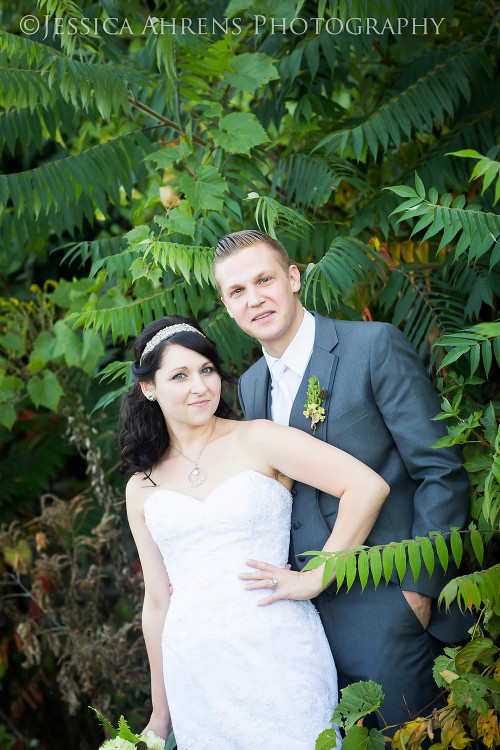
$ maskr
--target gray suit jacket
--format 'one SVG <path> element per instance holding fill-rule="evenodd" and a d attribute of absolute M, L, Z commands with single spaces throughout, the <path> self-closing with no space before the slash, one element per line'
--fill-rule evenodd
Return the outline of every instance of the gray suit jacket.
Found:
<path fill-rule="evenodd" d="M 292 408 L 289 425 L 311 433 L 310 420 L 303 416 L 309 377 L 316 376 L 329 395 L 324 404 L 327 419 L 317 426 L 315 436 L 353 455 L 377 471 L 391 487 L 391 491 L 365 544 L 374 545 L 411 538 L 437 530 L 448 531 L 453 526 L 462 527 L 466 521 L 468 506 L 468 477 L 463 467 L 460 450 L 456 448 L 432 449 L 431 445 L 447 431 L 442 421 L 430 421 L 440 410 L 439 400 L 415 351 L 401 332 L 391 324 L 334 320 L 315 314 L 316 332 L 312 355 Z M 336 520 L 339 500 L 306 485 L 295 483 L 291 541 L 292 557 L 303 563 L 301 552 L 322 549 Z M 240 403 L 247 419 L 270 418 L 270 378 L 266 362 L 263 357 L 242 375 L 239 384 Z M 438 562 L 431 578 L 424 567 L 415 583 L 409 565 L 401 587 L 437 598 L 444 585 L 456 572 L 451 565 L 446 576 Z M 444 616 L 436 607 L 428 630 L 442 640 L 457 640 L 466 636 L 470 621 L 464 617 Z M 393 581 L 399 581 L 394 570 Z"/>

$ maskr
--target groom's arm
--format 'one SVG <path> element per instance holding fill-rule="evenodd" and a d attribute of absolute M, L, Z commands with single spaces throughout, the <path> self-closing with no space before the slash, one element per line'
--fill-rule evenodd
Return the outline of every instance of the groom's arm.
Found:
<path fill-rule="evenodd" d="M 440 402 L 423 366 L 412 346 L 401 332 L 391 324 L 380 325 L 372 340 L 370 356 L 371 381 L 375 400 L 410 475 L 418 484 L 414 494 L 412 536 L 426 536 L 431 531 L 449 531 L 451 526 L 462 527 L 466 522 L 468 507 L 468 477 L 462 466 L 461 451 L 456 447 L 435 449 L 431 448 L 435 441 L 447 433 L 442 421 L 431 421 L 440 411 Z M 402 583 L 402 589 L 437 598 L 443 586 L 442 577 L 422 575 L 415 583 L 409 567 Z"/>

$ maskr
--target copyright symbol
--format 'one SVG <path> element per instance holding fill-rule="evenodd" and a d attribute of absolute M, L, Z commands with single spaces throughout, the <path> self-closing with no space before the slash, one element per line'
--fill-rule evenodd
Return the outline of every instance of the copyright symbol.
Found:
<path fill-rule="evenodd" d="M 20 24 L 20 28 L 23 33 L 27 35 L 31 35 L 35 33 L 39 30 L 40 26 L 40 21 L 36 16 L 32 15 L 26 15 L 21 19 Z"/>

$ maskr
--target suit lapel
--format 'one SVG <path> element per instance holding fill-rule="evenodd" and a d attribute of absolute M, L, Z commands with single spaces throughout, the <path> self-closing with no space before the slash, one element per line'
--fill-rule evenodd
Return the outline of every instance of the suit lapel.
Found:
<path fill-rule="evenodd" d="M 266 360 L 263 356 L 254 366 L 253 374 L 254 384 L 254 402 L 252 418 L 271 418 L 270 401 L 270 375 Z"/>
<path fill-rule="evenodd" d="M 320 389 L 328 389 L 328 397 L 323 401 L 322 406 L 325 410 L 325 421 L 317 423 L 314 436 L 322 440 L 326 440 L 326 428 L 334 380 L 339 357 L 332 352 L 338 342 L 334 321 L 315 314 L 315 340 L 310 360 L 293 404 L 290 416 L 290 426 L 296 427 L 312 434 L 311 421 L 303 415 L 304 408 L 307 398 L 307 393 L 309 378 L 316 376 L 320 384 Z"/>

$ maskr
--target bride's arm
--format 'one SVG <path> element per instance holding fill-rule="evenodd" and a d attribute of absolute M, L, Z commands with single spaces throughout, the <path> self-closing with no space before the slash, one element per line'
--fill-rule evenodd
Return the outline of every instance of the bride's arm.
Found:
<path fill-rule="evenodd" d="M 338 514 L 331 534 L 323 548 L 324 551 L 333 552 L 350 549 L 364 543 L 375 522 L 390 489 L 384 479 L 363 463 L 349 454 L 309 435 L 300 430 L 275 424 L 267 420 L 257 420 L 247 423 L 241 434 L 245 445 L 255 459 L 267 463 L 269 473 L 278 472 L 339 498 Z M 315 570 L 302 573 L 294 571 L 284 571 L 274 566 L 248 561 L 252 567 L 258 567 L 260 572 L 243 574 L 239 577 L 248 580 L 258 580 L 257 584 L 250 584 L 249 588 L 262 587 L 262 582 L 274 578 L 278 580 L 277 591 L 261 603 L 265 604 L 283 598 L 301 599 L 315 597 L 322 589 L 323 566 Z M 328 584 L 335 579 L 333 574 Z"/>
<path fill-rule="evenodd" d="M 149 661 L 151 680 L 151 694 L 153 710 L 149 721 L 143 732 L 151 731 L 166 740 L 171 729 L 171 722 L 163 676 L 163 659 L 161 645 L 162 632 L 170 600 L 169 581 L 161 553 L 145 524 L 143 507 L 146 490 L 142 488 L 137 489 L 133 476 L 127 487 L 127 513 L 130 527 L 139 555 L 144 579 L 145 591 L 142 614 L 142 626 Z"/>

